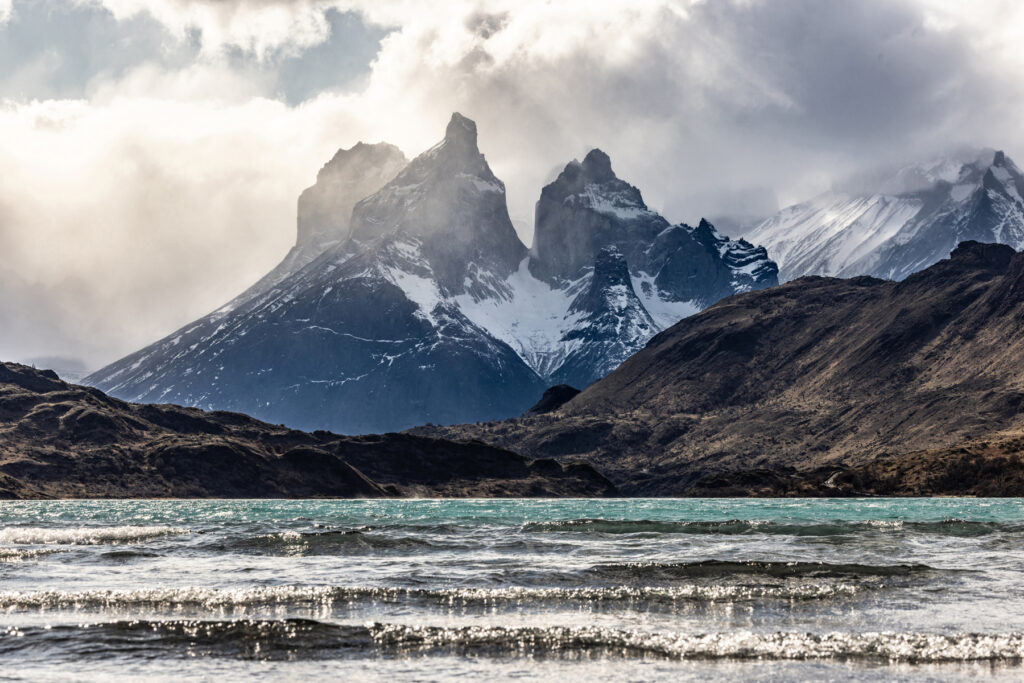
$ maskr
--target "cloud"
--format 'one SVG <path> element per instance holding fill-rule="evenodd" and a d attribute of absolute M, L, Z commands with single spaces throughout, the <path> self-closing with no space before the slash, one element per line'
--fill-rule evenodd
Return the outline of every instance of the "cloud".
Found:
<path fill-rule="evenodd" d="M 279 1 L 267 0 L 76 0 L 83 4 L 100 4 L 120 20 L 130 19 L 147 13 L 168 28 L 175 37 L 184 40 L 194 31 L 201 33 L 203 48 L 210 53 L 228 46 L 240 47 L 262 56 L 283 48 L 294 52 L 324 42 L 329 34 L 329 23 L 325 15 L 327 9 L 336 3 L 307 0 Z"/>
<path fill-rule="evenodd" d="M 22 85 L 0 92 L 21 93 L 0 108 L 0 244 L 21 298 L 58 303 L 58 333 L 37 336 L 79 348 L 94 363 L 111 360 L 222 304 L 272 266 L 294 240 L 296 196 L 338 147 L 387 139 L 414 155 L 437 141 L 452 110 L 478 120 L 481 148 L 508 188 L 510 209 L 529 244 L 533 205 L 542 186 L 564 163 L 598 145 L 610 153 L 615 168 L 673 221 L 741 211 L 746 195 L 761 207 L 768 187 L 784 202 L 800 200 L 848 173 L 964 143 L 1024 150 L 1017 116 L 1022 103 L 1021 10 L 1012 3 L 971 4 L 887 0 L 823 3 L 812 0 L 756 0 L 520 3 L 504 0 L 442 3 L 291 0 L 47 0 L 107 14 L 126 35 L 162 26 L 159 51 L 140 52 L 132 62 L 83 72 L 74 88 L 46 90 L 46 78 L 65 53 L 58 40 L 49 59 L 22 65 Z M 363 64 L 345 62 L 346 46 L 359 42 Z M 337 20 L 348 12 L 362 17 L 362 26 L 345 28 Z M 0 355 L 15 353 L 13 336 L 0 340 Z M 303 86 L 284 94 L 282 75 Z M 16 3 L 8 31 L 14 30 L 22 5 Z"/>

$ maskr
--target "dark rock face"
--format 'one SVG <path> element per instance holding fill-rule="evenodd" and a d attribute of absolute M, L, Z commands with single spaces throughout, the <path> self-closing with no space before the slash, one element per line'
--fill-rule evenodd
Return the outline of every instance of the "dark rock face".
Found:
<path fill-rule="evenodd" d="M 579 394 L 580 390 L 565 384 L 560 384 L 548 388 L 544 392 L 540 400 L 532 407 L 527 411 L 526 415 L 536 415 L 548 413 L 554 411 Z"/>
<path fill-rule="evenodd" d="M 702 309 L 736 293 L 761 289 L 778 284 L 778 268 L 769 258 L 765 248 L 753 246 L 745 240 L 732 240 L 722 235 L 708 222 L 702 219 L 696 228 L 688 231 L 674 229 L 661 235 L 652 249 L 652 270 L 656 269 L 655 286 L 666 295 L 680 301 L 695 301 Z"/>
<path fill-rule="evenodd" d="M 560 367 L 552 374 L 552 379 L 562 384 L 585 386 L 614 369 L 659 330 L 635 292 L 625 259 L 615 247 L 607 247 L 597 254 L 588 288 L 577 296 L 568 310 L 581 316 L 577 325 L 562 337 L 571 348 Z"/>
<path fill-rule="evenodd" d="M 47 372 L 7 363 L 0 364 L 0 498 L 87 497 L 370 497 L 393 496 L 613 496 L 614 488 L 597 472 L 585 464 L 560 465 L 549 460 L 535 461 L 479 443 L 460 443 L 396 434 L 367 437 L 343 437 L 327 432 L 306 433 L 264 423 L 240 414 L 203 411 L 169 405 L 135 405 L 113 399 L 94 389 L 66 384 Z"/>
<path fill-rule="evenodd" d="M 504 184 L 493 175 L 484 157 L 477 148 L 476 124 L 456 112 L 448 125 L 444 140 L 418 157 L 380 191 L 358 203 L 352 213 L 352 235 L 356 241 L 369 242 L 383 235 L 401 235 L 419 240 L 422 253 L 445 294 L 455 295 L 467 292 L 482 295 L 493 293 L 495 280 L 502 280 L 515 271 L 527 250 L 519 239 L 508 215 Z"/>
<path fill-rule="evenodd" d="M 950 159 L 933 166 L 911 167 L 882 182 L 828 193 L 802 204 L 786 208 L 751 231 L 747 237 L 764 245 L 781 267 L 783 281 L 810 274 L 844 277 L 863 275 L 900 280 L 943 259 L 962 241 L 996 242 L 1024 249 L 1024 175 L 1004 153 L 996 152 L 965 160 Z"/>
<path fill-rule="evenodd" d="M 351 148 L 339 150 L 335 155 L 318 173 L 316 183 L 302 192 L 298 201 L 298 232 L 296 245 L 301 246 L 313 240 L 322 242 L 337 241 L 346 241 L 350 235 L 352 209 L 358 201 L 377 191 L 396 176 L 408 161 L 403 153 L 396 147 L 387 143 L 367 144 L 360 142 Z"/>
<path fill-rule="evenodd" d="M 592 264 L 602 247 L 615 246 L 631 266 L 638 267 L 645 260 L 644 255 L 659 233 L 670 226 L 667 220 L 647 208 L 638 189 L 615 176 L 608 156 L 598 148 L 586 154 L 582 163 L 571 161 L 554 182 L 543 188 L 536 210 L 534 251 L 537 256 L 531 264 L 531 271 L 545 280 L 575 280 Z"/>
<path fill-rule="evenodd" d="M 1024 429 L 1024 335 L 1024 256 L 1005 246 L 965 242 L 949 258 L 900 282 L 863 277 L 844 280 L 808 276 L 773 289 L 733 296 L 659 334 L 619 368 L 552 413 L 491 425 L 464 426 L 431 432 L 446 437 L 476 438 L 536 457 L 587 457 L 628 494 L 676 495 L 725 489 L 709 481 L 737 481 L 735 473 L 762 470 L 783 482 L 764 489 L 782 493 L 822 472 L 864 468 L 887 454 L 893 457 Z"/>

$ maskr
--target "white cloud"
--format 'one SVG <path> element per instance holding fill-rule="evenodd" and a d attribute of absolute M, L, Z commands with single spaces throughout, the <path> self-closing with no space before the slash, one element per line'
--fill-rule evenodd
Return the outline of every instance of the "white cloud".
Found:
<path fill-rule="evenodd" d="M 12 4 L 13 0 L 0 0 L 0 24 L 4 23 L 10 18 L 12 11 Z"/>
<path fill-rule="evenodd" d="M 272 0 L 74 0 L 81 4 L 102 5 L 120 20 L 132 18 L 142 13 L 148 13 L 169 29 L 177 37 L 184 40 L 192 30 L 201 32 L 204 49 L 211 53 L 230 46 L 252 51 L 261 56 L 271 51 L 284 48 L 294 51 L 323 42 L 329 35 L 329 26 L 324 14 L 327 8 L 340 3 L 325 2 L 317 0 L 287 0 L 279 2 Z"/>
<path fill-rule="evenodd" d="M 797 0 L 675 3 L 667 0 L 532 3 L 492 0 L 436 3 L 291 0 L 74 0 L 107 6 L 121 20 L 149 12 L 181 40 L 201 31 L 201 56 L 178 70 L 145 62 L 119 76 L 99 75 L 89 85 L 86 100 L 8 103 L 0 108 L 0 245 L 15 276 L 34 285 L 42 298 L 61 297 L 61 329 L 95 360 L 111 360 L 220 305 L 272 266 L 293 240 L 296 197 L 339 146 L 387 139 L 414 155 L 436 141 L 454 109 L 478 120 L 482 150 L 508 187 L 512 215 L 529 224 L 541 185 L 564 163 L 598 145 L 611 154 L 615 169 L 672 219 L 694 221 L 706 212 L 731 208 L 713 197 L 734 197 L 746 187 L 771 185 L 785 198 L 797 199 L 863 164 L 929 152 L 942 145 L 964 142 L 1024 149 L 1015 115 L 1022 101 L 1019 11 L 991 31 L 949 3 L 918 4 L 883 0 L 837 3 Z M 259 57 L 300 51 L 327 39 L 326 9 L 359 10 L 370 22 L 396 28 L 385 39 L 365 86 L 353 93 L 326 92 L 293 108 L 272 98 L 270 79 L 227 57 L 224 47 L 240 47 Z M 16 349 L 0 339 L 0 355 L 23 352 Z M 309 63 L 310 69 L 332 69 L 330 63 Z"/>

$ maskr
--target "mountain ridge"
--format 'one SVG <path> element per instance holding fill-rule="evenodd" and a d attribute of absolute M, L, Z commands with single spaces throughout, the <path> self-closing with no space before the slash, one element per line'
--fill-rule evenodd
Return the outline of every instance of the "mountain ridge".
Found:
<path fill-rule="evenodd" d="M 899 282 L 863 277 L 844 280 L 810 275 L 770 289 L 734 295 L 654 336 L 645 347 L 610 374 L 550 412 L 494 423 L 412 431 L 448 437 L 474 438 L 535 457 L 586 457 L 628 495 L 687 495 L 703 480 L 757 470 L 780 472 L 790 468 L 789 481 L 826 469 L 832 472 L 868 466 L 884 455 L 941 449 L 956 443 L 1024 429 L 1024 340 L 1024 256 L 1005 245 L 964 242 L 950 257 Z"/>
<path fill-rule="evenodd" d="M 1024 248 L 1024 175 L 1003 151 L 991 151 L 960 158 L 952 158 L 903 168 L 886 177 L 860 180 L 838 187 L 806 202 L 785 208 L 747 232 L 747 238 L 766 247 L 779 264 L 783 282 L 804 275 L 847 277 L 866 275 L 899 280 L 944 258 L 961 241 L 1001 242 L 1019 250 Z"/>
<path fill-rule="evenodd" d="M 64 383 L 51 371 L 0 362 L 0 498 L 334 497 L 357 498 L 401 497 L 606 496 L 616 492 L 602 476 L 585 464 L 561 465 L 548 460 L 535 461 L 479 443 L 457 443 L 397 434 L 347 438 L 324 431 L 307 433 L 264 423 L 239 413 L 203 411 L 171 405 L 137 405 L 111 398 L 96 389 Z"/>
<path fill-rule="evenodd" d="M 86 381 L 123 399 L 235 410 L 305 429 L 328 428 L 350 433 L 392 431 L 420 424 L 486 421 L 518 414 L 534 403 L 548 384 L 561 382 L 585 386 L 612 370 L 660 329 L 724 295 L 775 284 L 777 270 L 762 249 L 724 237 L 704 221 L 697 227 L 673 225 L 644 205 L 639 190 L 614 176 L 609 157 L 599 150 L 590 151 L 582 162 L 570 162 L 560 178 L 543 189 L 537 215 L 552 217 L 541 221 L 533 250 L 521 243 L 509 218 L 504 187 L 478 148 L 476 123 L 456 112 L 448 123 L 443 140 L 407 163 L 368 197 L 354 199 L 359 162 L 367 164 L 374 184 L 391 173 L 400 153 L 386 145 L 359 145 L 334 155 L 299 204 L 351 208 L 350 218 L 300 209 L 300 240 L 280 265 L 251 288 L 214 313 L 89 376 Z M 568 253 L 544 236 L 563 233 L 586 248 Z"/>

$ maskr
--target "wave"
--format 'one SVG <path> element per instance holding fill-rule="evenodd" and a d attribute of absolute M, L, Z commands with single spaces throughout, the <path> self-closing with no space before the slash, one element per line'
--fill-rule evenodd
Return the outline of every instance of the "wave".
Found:
<path fill-rule="evenodd" d="M 0 543 L 19 545 L 89 545 L 131 543 L 165 536 L 187 534 L 190 530 L 168 526 L 118 526 L 113 527 L 48 528 L 36 527 L 7 527 L 0 529 Z"/>
<path fill-rule="evenodd" d="M 52 549 L 30 549 L 8 548 L 0 548 L 0 563 L 7 563 L 20 562 L 48 555 L 67 551 Z"/>
<path fill-rule="evenodd" d="M 217 549 L 221 550 L 290 555 L 329 554 L 342 550 L 350 552 L 359 549 L 376 550 L 422 548 L 434 547 L 434 543 L 427 539 L 410 536 L 390 536 L 373 533 L 365 529 L 348 529 L 327 531 L 307 532 L 291 531 L 232 539 L 217 543 Z"/>
<path fill-rule="evenodd" d="M 1024 633 L 975 634 L 879 633 L 771 633 L 733 632 L 698 634 L 663 632 L 653 633 L 595 627 L 420 626 L 400 624 L 341 625 L 306 619 L 205 621 L 187 620 L 150 621 L 141 620 L 45 627 L 12 628 L 0 633 L 0 655 L 35 649 L 51 652 L 66 648 L 69 657 L 82 658 L 81 642 L 89 642 L 88 652 L 103 653 L 102 645 L 116 643 L 120 655 L 148 657 L 176 652 L 184 656 L 221 656 L 263 659 L 333 658 L 387 654 L 560 658 L 650 658 L 674 660 L 726 659 L 745 660 L 854 660 L 917 663 L 1024 660 Z"/>
<path fill-rule="evenodd" d="M 644 580 L 717 579 L 736 576 L 781 579 L 813 578 L 818 579 L 849 579 L 883 577 L 902 577 L 940 571 L 935 568 L 921 564 L 871 565 L 862 564 L 795 561 L 791 562 L 771 561 L 738 561 L 706 560 L 686 563 L 633 562 L 602 564 L 589 568 L 588 573 L 603 579 L 622 580 Z"/>
<path fill-rule="evenodd" d="M 778 586 L 692 585 L 665 587 L 549 588 L 520 587 L 427 589 L 380 587 L 286 586 L 223 589 L 196 587 L 145 589 L 125 591 L 113 590 L 76 591 L 0 591 L 0 611 L 72 609 L 85 610 L 120 610 L 145 608 L 171 610 L 199 609 L 224 610 L 283 606 L 301 608 L 351 607 L 361 603 L 403 603 L 448 608 L 511 606 L 525 604 L 536 606 L 576 603 L 595 606 L 610 605 L 686 602 L 744 602 L 754 600 L 819 600 L 853 596 L 866 588 L 851 584 L 805 584 Z"/>
<path fill-rule="evenodd" d="M 906 531 L 914 533 L 970 537 L 999 533 L 1024 533 L 1024 525 L 1018 524 L 950 519 L 932 522 L 906 522 L 898 520 L 876 520 L 841 522 L 791 523 L 749 520 L 697 521 L 620 520 L 595 518 L 526 523 L 521 526 L 521 531 L 531 533 L 630 534 L 645 534 L 772 535 L 797 536 L 842 536 L 851 534 L 893 531 Z"/>
<path fill-rule="evenodd" d="M 102 553 L 99 557 L 99 560 L 113 562 L 130 562 L 134 560 L 140 559 L 162 557 L 159 553 L 150 552 L 139 550 L 116 550 Z"/>
<path fill-rule="evenodd" d="M 854 659 L 898 661 L 915 663 L 987 660 L 1024 660 L 1024 633 L 942 635 L 907 633 L 822 634 L 794 633 L 763 634 L 744 632 L 701 634 L 649 633 L 592 627 L 468 627 L 452 628 L 375 624 L 368 627 L 375 642 L 384 649 L 405 652 L 452 652 L 463 654 L 555 656 L 576 655 L 638 657 L 650 656 L 669 659 L 769 659 L 773 660 Z"/>

